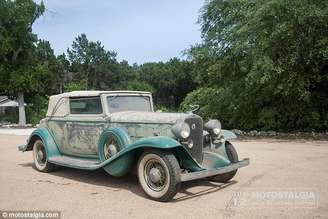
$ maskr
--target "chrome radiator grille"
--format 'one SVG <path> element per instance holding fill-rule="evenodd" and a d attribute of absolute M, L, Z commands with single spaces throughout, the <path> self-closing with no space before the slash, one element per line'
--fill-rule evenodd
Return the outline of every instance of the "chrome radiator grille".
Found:
<path fill-rule="evenodd" d="M 190 148 L 186 145 L 184 145 L 185 147 L 193 157 L 194 158 L 198 161 L 196 162 L 202 163 L 203 155 L 202 156 L 203 146 L 203 122 L 201 117 L 194 115 L 192 115 L 192 116 L 185 119 L 185 122 L 189 124 L 191 133 L 188 139 L 189 140 L 190 138 L 193 142 L 193 146 L 194 147 Z"/>

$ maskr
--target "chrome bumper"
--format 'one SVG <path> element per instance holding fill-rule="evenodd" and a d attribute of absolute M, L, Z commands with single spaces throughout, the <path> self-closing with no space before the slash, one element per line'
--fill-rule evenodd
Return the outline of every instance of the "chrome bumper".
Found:
<path fill-rule="evenodd" d="M 196 171 L 198 172 L 193 172 L 181 174 L 181 182 L 199 179 L 202 178 L 204 178 L 216 175 L 225 173 L 230 172 L 239 168 L 249 165 L 249 158 L 246 158 L 242 160 L 227 166 L 221 167 L 215 169 Z"/>

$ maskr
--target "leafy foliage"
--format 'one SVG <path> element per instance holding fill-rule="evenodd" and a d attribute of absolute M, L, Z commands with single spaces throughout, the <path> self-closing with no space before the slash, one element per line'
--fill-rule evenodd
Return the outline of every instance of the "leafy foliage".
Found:
<path fill-rule="evenodd" d="M 193 90 L 195 86 L 195 83 L 192 78 L 192 68 L 191 64 L 187 61 L 182 61 L 177 58 L 171 58 L 167 63 L 162 62 L 156 63 L 146 63 L 142 65 L 138 68 L 138 74 L 141 81 L 145 81 L 153 87 L 154 91 L 153 93 L 156 104 L 167 106 L 170 108 L 178 108 L 183 99 L 187 94 L 189 92 Z"/>
<path fill-rule="evenodd" d="M 0 90 L 14 96 L 19 92 L 39 92 L 40 90 L 44 90 L 45 86 L 41 82 L 43 78 L 47 78 L 47 67 L 43 61 L 39 62 L 36 53 L 37 48 L 40 47 L 43 42 L 39 42 L 36 46 L 37 40 L 37 36 L 32 33 L 32 25 L 37 18 L 42 15 L 45 9 L 43 2 L 39 5 L 30 0 L 16 0 L 18 1 L 0 0 L 0 39 L 0 73 L 1 77 Z"/>
<path fill-rule="evenodd" d="M 34 123 L 45 115 L 47 96 L 68 91 L 79 90 L 134 90 L 149 91 L 153 93 L 156 109 L 164 111 L 178 110 L 183 111 L 191 110 L 189 105 L 200 104 L 199 114 L 206 120 L 212 118 L 220 119 L 226 128 L 277 130 L 283 131 L 298 130 L 328 130 L 328 2 L 323 0 L 314 1 L 302 0 L 250 0 L 207 0 L 201 10 L 199 20 L 201 27 L 203 42 L 193 46 L 187 50 L 187 60 L 173 58 L 166 62 L 152 62 L 139 65 L 117 60 L 117 52 L 105 48 L 100 41 L 90 41 L 84 33 L 77 36 L 66 53 L 56 57 L 49 42 L 38 39 L 32 31 L 33 22 L 44 13 L 45 7 L 43 3 L 38 4 L 31 0 L 0 0 L 0 93 L 14 97 L 19 93 L 24 93 L 29 106 L 27 110 L 29 121 Z"/>
<path fill-rule="evenodd" d="M 201 86 L 210 86 L 220 92 L 215 109 L 207 111 L 208 116 L 220 116 L 231 127 L 247 129 L 309 130 L 313 129 L 320 130 L 327 130 L 328 112 L 328 58 L 327 54 L 328 42 L 328 25 L 327 21 L 328 9 L 328 1 L 318 1 L 294 0 L 290 1 L 274 0 L 268 1 L 260 0 L 252 1 L 234 0 L 230 1 L 218 0 L 211 0 L 204 5 L 200 18 L 204 43 L 191 48 L 189 52 L 191 59 L 200 70 L 195 74 Z M 233 113 L 226 113 L 227 109 Z"/>
<path fill-rule="evenodd" d="M 27 122 L 34 125 L 39 123 L 40 120 L 45 117 L 47 110 L 49 97 L 45 96 L 36 95 L 27 99 L 27 100 L 29 104 L 26 109 L 26 112 L 28 116 L 27 118 Z"/>
<path fill-rule="evenodd" d="M 112 51 L 106 51 L 99 41 L 93 42 L 88 40 L 85 34 L 80 34 L 75 40 L 72 45 L 72 48 L 67 50 L 69 60 L 71 64 L 70 68 L 74 75 L 74 79 L 85 82 L 84 90 L 93 89 L 99 87 L 103 87 L 106 89 L 114 88 L 113 83 L 107 84 L 103 84 L 102 82 L 111 80 L 115 81 L 118 74 L 115 74 L 116 67 L 116 53 Z M 103 80 L 98 80 L 101 78 Z"/>

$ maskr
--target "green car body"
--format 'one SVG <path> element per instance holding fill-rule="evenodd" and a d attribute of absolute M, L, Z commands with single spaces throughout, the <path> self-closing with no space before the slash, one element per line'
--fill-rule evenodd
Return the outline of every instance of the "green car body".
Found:
<path fill-rule="evenodd" d="M 225 173 L 247 165 L 250 161 L 246 159 L 232 163 L 226 151 L 226 144 L 231 144 L 227 141 L 236 137 L 235 133 L 222 129 L 217 136 L 212 136 L 211 131 L 206 129 L 202 118 L 192 113 L 170 113 L 154 112 L 151 94 L 147 92 L 127 91 L 76 91 L 50 97 L 47 117 L 41 120 L 38 128 L 30 135 L 26 145 L 19 146 L 19 151 L 31 151 L 37 140 L 41 140 L 44 146 L 48 163 L 80 169 L 93 170 L 102 168 L 112 176 L 122 176 L 130 172 L 136 167 L 139 156 L 147 150 L 164 151 L 173 155 L 178 162 L 181 170 L 179 181 L 186 181 Z M 172 129 L 178 122 L 189 126 L 189 137 L 184 139 L 176 135 Z"/>

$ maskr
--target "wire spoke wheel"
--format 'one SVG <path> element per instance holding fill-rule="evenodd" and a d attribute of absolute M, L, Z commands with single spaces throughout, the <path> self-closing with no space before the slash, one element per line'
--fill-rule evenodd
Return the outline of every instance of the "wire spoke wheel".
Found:
<path fill-rule="evenodd" d="M 170 200 L 174 197 L 178 190 L 180 185 L 180 172 L 181 172 L 179 164 L 176 158 L 172 153 L 159 150 L 150 150 L 145 152 L 139 157 L 138 166 L 138 176 L 139 182 L 146 195 L 155 200 L 164 202 Z"/>
<path fill-rule="evenodd" d="M 152 190 L 157 191 L 161 191 L 165 186 L 168 182 L 167 181 L 167 174 L 169 174 L 165 171 L 165 167 L 157 160 L 154 159 L 150 160 L 145 164 L 144 172 L 144 176 L 146 180 L 147 184 Z"/>

